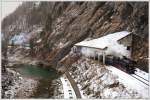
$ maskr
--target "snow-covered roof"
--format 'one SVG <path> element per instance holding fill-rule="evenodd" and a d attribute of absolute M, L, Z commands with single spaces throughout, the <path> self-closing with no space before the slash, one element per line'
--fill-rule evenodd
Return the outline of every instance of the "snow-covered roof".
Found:
<path fill-rule="evenodd" d="M 79 46 L 81 46 L 95 48 L 104 49 L 105 48 L 112 43 L 112 42 L 117 41 L 123 38 L 124 37 L 125 37 L 131 33 L 132 32 L 122 31 L 120 32 L 118 32 L 110 34 L 107 35 L 99 38 L 87 41 L 83 41 L 76 44 L 74 45 Z"/>

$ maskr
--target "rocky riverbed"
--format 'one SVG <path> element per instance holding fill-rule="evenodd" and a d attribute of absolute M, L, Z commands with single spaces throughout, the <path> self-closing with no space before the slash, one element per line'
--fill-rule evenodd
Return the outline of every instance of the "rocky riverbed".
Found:
<path fill-rule="evenodd" d="M 38 81 L 28 78 L 22 77 L 21 76 L 19 73 L 14 71 L 10 69 L 7 69 L 7 73 L 2 74 L 2 98 L 12 99 L 15 98 L 26 98 L 30 96 L 37 87 Z"/>
<path fill-rule="evenodd" d="M 57 79 L 52 80 L 50 79 L 37 79 L 29 77 L 25 77 L 23 76 L 19 73 L 11 69 L 7 68 L 7 73 L 3 73 L 2 76 L 2 98 L 8 99 L 21 98 L 19 99 L 28 98 L 55 98 L 59 99 L 64 97 L 63 96 L 62 84 L 59 78 Z"/>

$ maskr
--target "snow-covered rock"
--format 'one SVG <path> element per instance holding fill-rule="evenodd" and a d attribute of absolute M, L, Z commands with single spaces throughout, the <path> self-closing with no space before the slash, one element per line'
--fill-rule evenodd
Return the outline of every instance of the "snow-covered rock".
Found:
<path fill-rule="evenodd" d="M 8 87 L 7 90 L 3 88 L 3 97 L 3 98 L 7 99 L 6 98 L 12 99 L 17 98 L 26 98 L 32 94 L 35 89 L 37 85 L 37 81 L 35 80 L 23 77 L 20 77 L 22 76 L 18 73 L 8 68 L 7 71 L 8 74 L 7 75 L 3 75 L 2 80 L 3 84 L 2 82 L 3 87 L 5 86 L 5 87 L 7 86 Z M 6 84 L 6 82 L 9 82 L 9 84 Z M 7 80 L 3 79 L 6 77 Z M 10 73 L 11 75 L 11 76 L 9 75 Z M 9 78 L 10 80 L 10 81 L 8 80 Z"/>
<path fill-rule="evenodd" d="M 82 97 L 87 98 L 95 98 L 112 99 L 116 98 L 120 99 L 127 98 L 147 98 L 147 96 L 143 95 L 139 91 L 135 89 L 137 87 L 132 88 L 128 88 L 128 86 L 123 82 L 118 79 L 120 78 L 116 72 L 116 74 L 111 71 L 113 70 L 109 70 L 109 68 L 104 65 L 102 65 L 96 61 L 92 60 L 93 59 L 88 59 L 84 57 L 80 57 L 82 58 L 78 60 L 78 61 L 73 64 L 72 63 L 72 67 L 76 67 L 75 70 L 76 71 L 70 71 L 78 84 L 79 87 L 80 85 L 80 88 L 79 88 L 82 95 Z M 86 67 L 88 69 L 85 69 L 85 65 Z M 127 79 L 126 82 L 128 82 Z M 134 84 L 136 84 L 135 82 Z"/>

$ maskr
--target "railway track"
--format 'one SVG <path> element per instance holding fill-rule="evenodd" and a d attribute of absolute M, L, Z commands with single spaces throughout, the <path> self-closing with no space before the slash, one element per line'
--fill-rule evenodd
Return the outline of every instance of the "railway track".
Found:
<path fill-rule="evenodd" d="M 143 79 L 144 80 L 150 82 L 148 80 L 136 74 L 135 75 Z"/>
<path fill-rule="evenodd" d="M 149 81 L 140 76 L 136 74 L 132 74 L 131 76 L 135 78 L 146 85 L 149 86 Z"/>
<path fill-rule="evenodd" d="M 149 81 L 146 79 L 136 74 L 130 74 L 125 71 L 120 65 L 120 67 L 114 66 L 115 67 L 120 70 L 128 74 L 136 79 L 141 82 L 148 86 L 149 86 Z"/>

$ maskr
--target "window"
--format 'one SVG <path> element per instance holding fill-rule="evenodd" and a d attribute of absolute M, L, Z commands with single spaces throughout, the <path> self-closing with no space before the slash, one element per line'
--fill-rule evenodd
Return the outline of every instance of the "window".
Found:
<path fill-rule="evenodd" d="M 71 92 L 71 90 L 67 90 L 70 92 Z"/>
<path fill-rule="evenodd" d="M 72 93 L 69 93 L 69 95 L 72 95 Z"/>
<path fill-rule="evenodd" d="M 130 50 L 132 48 L 129 46 L 127 46 L 127 50 Z"/>

